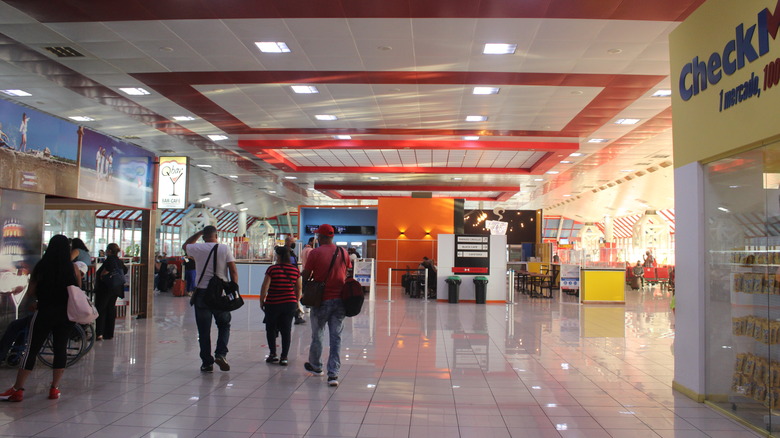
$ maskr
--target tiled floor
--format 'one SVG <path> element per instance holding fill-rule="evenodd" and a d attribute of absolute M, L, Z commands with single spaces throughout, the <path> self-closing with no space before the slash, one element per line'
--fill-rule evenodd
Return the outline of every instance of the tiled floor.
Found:
<path fill-rule="evenodd" d="M 343 361 L 339 388 L 327 387 L 324 377 L 311 376 L 303 370 L 310 333 L 309 325 L 295 326 L 289 368 L 264 363 L 267 350 L 258 301 L 251 301 L 234 315 L 229 357 L 232 371 L 200 374 L 193 313 L 186 298 L 156 297 L 155 318 L 132 322 L 133 331 L 97 344 L 90 354 L 65 372 L 60 401 L 45 398 L 51 371 L 40 365 L 30 379 L 23 403 L 0 403 L 0 436 L 79 437 L 306 437 L 524 437 L 592 437 L 737 438 L 758 436 L 716 412 L 672 391 L 674 325 L 665 294 L 649 290 L 628 292 L 629 302 L 624 306 L 584 306 L 519 296 L 515 305 L 485 305 L 426 302 L 397 295 L 394 302 L 366 302 L 362 315 L 347 319 L 344 330 Z M 10 387 L 16 370 L 1 369 L 0 378 Z"/>

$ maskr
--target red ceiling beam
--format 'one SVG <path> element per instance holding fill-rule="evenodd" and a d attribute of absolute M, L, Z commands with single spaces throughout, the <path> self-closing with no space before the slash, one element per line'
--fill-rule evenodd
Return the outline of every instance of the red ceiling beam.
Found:
<path fill-rule="evenodd" d="M 418 140 L 364 140 L 360 139 L 346 140 L 317 140 L 280 139 L 276 140 L 238 140 L 239 147 L 251 152 L 279 149 L 357 149 L 361 150 L 394 149 L 450 150 L 473 149 L 511 151 L 534 151 L 538 150 L 547 151 L 573 152 L 579 150 L 579 144 L 574 142 L 545 142 L 523 141 L 465 141 L 459 140 L 455 141 L 443 140 L 434 141 Z"/>
<path fill-rule="evenodd" d="M 496 191 L 516 193 L 520 189 L 515 186 L 470 186 L 448 185 L 403 185 L 399 184 L 389 185 L 385 184 L 381 185 L 364 184 L 360 185 L 344 184 L 314 183 L 314 189 L 319 191 L 328 190 L 361 191 L 420 191 L 424 192 L 447 191 L 478 192 Z"/>
<path fill-rule="evenodd" d="M 481 168 L 461 167 L 385 167 L 366 166 L 364 167 L 311 166 L 296 166 L 290 169 L 296 172 L 309 173 L 380 173 L 384 174 L 395 173 L 407 174 L 411 173 L 428 174 L 487 174 L 520 175 L 528 175 L 532 174 L 529 169 L 521 168 L 493 168 L 485 167 Z"/>

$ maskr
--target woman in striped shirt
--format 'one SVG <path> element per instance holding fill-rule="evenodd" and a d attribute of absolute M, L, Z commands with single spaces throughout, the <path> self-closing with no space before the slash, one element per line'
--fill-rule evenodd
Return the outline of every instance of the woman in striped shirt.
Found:
<path fill-rule="evenodd" d="M 291 251 L 289 247 L 281 246 L 275 248 L 278 262 L 267 269 L 261 292 L 260 304 L 265 313 L 265 318 L 267 342 L 270 350 L 269 355 L 266 359 L 267 363 L 278 363 L 283 366 L 289 365 L 287 357 L 290 349 L 292 323 L 297 310 L 302 290 L 302 280 L 297 266 L 291 263 Z M 276 355 L 276 333 L 281 334 L 282 342 L 281 358 Z"/>

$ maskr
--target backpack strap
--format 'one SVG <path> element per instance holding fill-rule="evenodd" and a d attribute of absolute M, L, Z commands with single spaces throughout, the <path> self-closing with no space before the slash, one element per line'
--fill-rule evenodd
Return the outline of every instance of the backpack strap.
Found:
<path fill-rule="evenodd" d="M 216 256 L 217 248 L 219 244 L 216 244 L 209 253 L 209 254 L 204 265 L 203 271 L 200 276 L 197 283 L 196 284 L 196 288 L 200 283 L 205 273 L 205 268 L 208 264 L 210 259 L 211 259 L 212 255 L 214 255 L 213 274 L 216 275 Z"/>

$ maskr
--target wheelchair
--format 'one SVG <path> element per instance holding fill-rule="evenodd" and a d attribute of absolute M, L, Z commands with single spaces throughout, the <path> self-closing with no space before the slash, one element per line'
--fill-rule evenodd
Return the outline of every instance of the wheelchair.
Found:
<path fill-rule="evenodd" d="M 67 358 L 66 367 L 69 367 L 78 361 L 92 349 L 95 341 L 95 323 L 89 324 L 74 324 L 68 337 L 68 341 L 66 349 Z M 28 327 L 16 338 L 22 342 L 17 341 L 11 348 L 6 357 L 6 363 L 11 366 L 16 366 L 21 362 L 26 346 L 27 333 L 30 327 Z M 38 354 L 38 360 L 48 367 L 52 367 L 54 358 L 52 335 L 50 333 Z"/>

